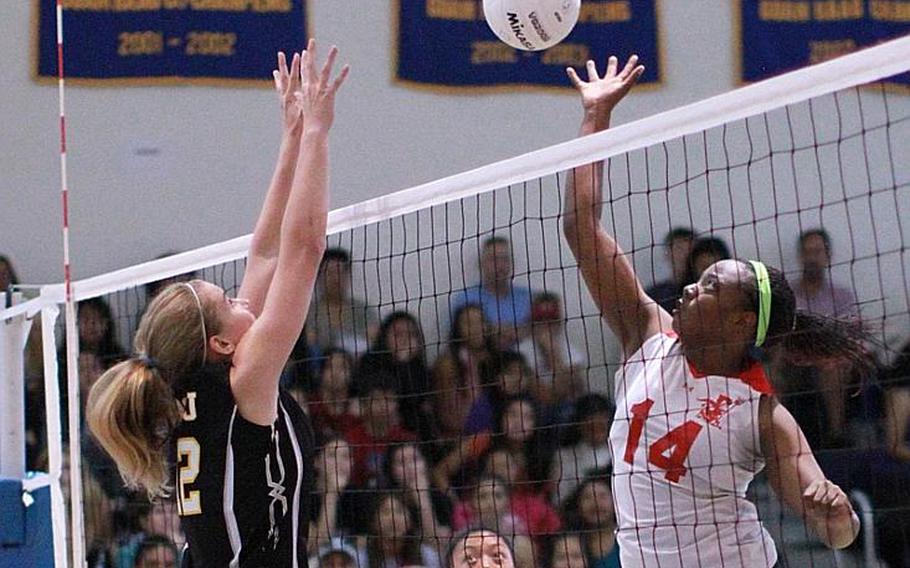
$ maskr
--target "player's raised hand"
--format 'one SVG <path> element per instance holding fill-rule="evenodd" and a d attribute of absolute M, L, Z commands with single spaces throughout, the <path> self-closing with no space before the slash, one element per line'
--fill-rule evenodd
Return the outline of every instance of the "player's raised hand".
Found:
<path fill-rule="evenodd" d="M 285 52 L 278 52 L 277 59 L 277 68 L 273 72 L 275 87 L 278 94 L 281 107 L 284 129 L 289 130 L 294 130 L 302 126 L 302 114 L 296 100 L 296 94 L 300 89 L 300 54 L 294 52 L 290 68 L 288 68 Z"/>
<path fill-rule="evenodd" d="M 316 54 L 316 40 L 310 39 L 306 50 L 302 53 L 300 71 L 300 90 L 296 93 L 297 103 L 303 113 L 306 127 L 327 130 L 331 127 L 334 117 L 334 107 L 335 95 L 349 73 L 349 66 L 345 65 L 335 78 L 331 80 L 332 70 L 338 51 L 336 46 L 332 47 L 319 73 L 316 72 L 315 64 Z"/>
<path fill-rule="evenodd" d="M 615 106 L 629 91 L 644 71 L 644 66 L 638 64 L 638 55 L 632 55 L 622 69 L 618 71 L 618 59 L 614 56 L 609 57 L 606 70 L 603 76 L 599 75 L 596 64 L 593 60 L 589 60 L 586 65 L 587 75 L 587 80 L 582 80 L 574 68 L 567 68 L 567 73 L 571 82 L 581 95 L 584 112 L 609 113 Z"/>

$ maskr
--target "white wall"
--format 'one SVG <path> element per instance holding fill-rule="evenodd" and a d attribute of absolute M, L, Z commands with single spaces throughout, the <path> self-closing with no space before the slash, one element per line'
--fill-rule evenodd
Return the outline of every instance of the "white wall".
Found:
<path fill-rule="evenodd" d="M 77 88 L 68 88 L 72 250 L 75 277 L 82 278 L 141 262 L 168 250 L 186 250 L 249 233 L 273 166 L 279 132 L 275 96 L 269 89 L 188 88 Z M 672 146 L 666 159 L 658 149 L 645 169 L 642 152 L 633 155 L 632 177 L 614 179 L 614 196 L 635 192 L 605 221 L 633 256 L 643 281 L 667 276 L 658 242 L 671 223 L 715 229 L 744 256 L 756 255 L 792 271 L 797 231 L 824 223 L 835 240 L 836 279 L 855 285 L 865 314 L 884 324 L 889 339 L 906 335 L 910 292 L 910 230 L 902 228 L 900 219 L 910 214 L 908 141 L 910 122 L 903 121 L 890 132 L 902 154 L 891 157 L 899 189 L 868 198 L 843 200 L 868 190 L 865 159 L 881 160 L 887 145 L 880 137 L 864 150 L 861 138 L 788 158 L 787 152 L 756 166 L 686 179 L 680 152 L 709 148 L 709 160 L 693 158 L 692 168 L 716 167 L 727 149 L 732 163 L 744 159 L 754 144 L 770 145 L 744 132 L 742 123 L 727 132 L 715 130 L 701 143 Z M 354 71 L 339 100 L 333 137 L 332 206 L 351 204 L 572 138 L 580 118 L 575 95 L 531 92 L 449 96 L 404 88 L 392 83 L 390 3 L 378 0 L 311 0 L 312 28 L 324 46 L 337 42 Z M 61 247 L 56 87 L 36 85 L 29 77 L 30 2 L 0 2 L 0 72 L 4 79 L 0 148 L 0 253 L 11 254 L 24 281 L 33 283 L 61 281 Z M 732 89 L 736 86 L 731 2 L 724 0 L 658 1 L 663 84 L 634 92 L 618 109 L 613 123 L 627 122 Z M 422 315 L 430 342 L 446 334 L 447 310 L 436 310 L 437 299 L 414 298 L 416 274 L 430 297 L 476 279 L 476 242 L 458 244 L 455 279 L 438 276 L 431 289 L 434 262 L 446 262 L 445 250 L 369 263 L 364 268 L 372 277 L 358 279 L 358 294 L 391 310 L 391 301 Z M 576 270 L 558 270 L 571 262 L 552 219 L 512 230 L 518 249 L 517 267 L 527 285 L 561 287 L 571 316 L 570 336 L 587 345 L 592 362 L 615 361 L 587 293 L 578 285 Z M 848 101 L 841 117 L 829 99 L 816 108 L 795 113 L 797 144 L 811 143 L 805 135 L 831 136 L 839 120 L 848 133 L 861 127 L 855 114 L 856 101 Z M 770 138 L 789 144 L 787 116 L 771 116 Z M 667 193 L 640 194 L 647 183 L 674 183 L 685 179 L 685 186 Z M 502 221 L 503 209 L 477 220 L 482 230 Z M 550 216 L 560 208 L 553 190 L 541 200 Z M 892 117 L 907 116 L 906 96 L 892 111 Z M 815 130 L 805 124 L 807 116 L 819 121 Z"/>
<path fill-rule="evenodd" d="M 184 250 L 249 233 L 273 164 L 279 130 L 274 94 L 269 90 L 190 87 L 170 88 L 85 88 L 70 86 L 67 91 L 72 255 L 75 278 L 87 277 L 146 260 L 166 250 Z M 448 96 L 406 89 L 391 82 L 391 3 L 383 0 L 311 0 L 312 29 L 323 44 L 337 43 L 354 71 L 339 101 L 332 151 L 333 207 L 347 205 L 573 137 L 580 116 L 573 95 L 529 93 Z M 12 255 L 22 279 L 35 284 L 62 280 L 56 86 L 34 84 L 30 77 L 30 1 L 0 2 L 0 73 L 4 85 L 0 105 L 0 252 Z M 730 1 L 700 0 L 696 2 L 659 1 L 664 85 L 635 93 L 617 112 L 616 122 L 623 122 L 728 90 L 735 85 Z"/>

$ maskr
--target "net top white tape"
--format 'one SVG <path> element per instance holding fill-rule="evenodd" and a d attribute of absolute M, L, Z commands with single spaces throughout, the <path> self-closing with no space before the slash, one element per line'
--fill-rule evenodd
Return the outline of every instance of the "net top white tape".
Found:
<path fill-rule="evenodd" d="M 910 35 L 796 71 L 602 132 L 549 147 L 462 173 L 335 210 L 329 213 L 328 233 L 332 234 L 527 181 L 694 133 L 816 97 L 890 77 L 910 70 Z M 130 285 L 136 286 L 246 257 L 252 235 L 241 237 L 72 283 L 76 301 L 106 294 Z M 44 304 L 64 302 L 64 289 L 62 283 L 43 287 L 41 297 L 0 312 L 0 320 L 24 313 L 35 314 Z"/>

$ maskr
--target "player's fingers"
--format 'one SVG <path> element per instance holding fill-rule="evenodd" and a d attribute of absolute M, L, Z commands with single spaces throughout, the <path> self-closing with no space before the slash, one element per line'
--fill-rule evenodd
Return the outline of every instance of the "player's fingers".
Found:
<path fill-rule="evenodd" d="M 350 69 L 350 65 L 344 65 L 339 74 L 334 81 L 332 87 L 332 93 L 337 92 L 338 90 L 345 81 L 349 73 Z"/>
<path fill-rule="evenodd" d="M 332 67 L 337 56 L 338 50 L 336 46 L 332 46 L 320 73 L 320 85 L 324 86 L 328 85 Z"/>
<path fill-rule="evenodd" d="M 597 72 L 596 65 L 594 61 L 589 59 L 586 63 L 586 67 L 588 76 L 588 81 L 594 81 L 600 78 Z"/>
<path fill-rule="evenodd" d="M 292 59 L 291 68 L 289 75 L 290 79 L 290 84 L 295 86 L 299 84 L 300 76 L 300 69 L 301 59 L 300 54 L 295 52 Z"/>
<path fill-rule="evenodd" d="M 818 486 L 812 496 L 813 502 L 817 505 L 823 504 L 825 495 L 828 491 L 829 487 L 828 483 L 822 482 Z"/>
<path fill-rule="evenodd" d="M 280 72 L 277 70 L 273 70 L 273 77 L 276 89 L 279 93 L 283 93 L 283 87 Z"/>
<path fill-rule="evenodd" d="M 577 88 L 581 86 L 582 81 L 573 67 L 567 67 L 566 71 L 572 85 Z"/>
<path fill-rule="evenodd" d="M 306 73 L 306 80 L 315 84 L 317 80 L 317 74 L 315 68 L 315 64 L 317 56 L 316 49 L 316 41 L 311 38 L 308 43 L 307 48 L 308 59 L 305 71 Z"/>
<path fill-rule="evenodd" d="M 306 68 L 310 65 L 310 54 L 308 50 L 303 50 L 301 53 L 301 60 L 299 72 L 299 76 L 301 84 L 305 83 L 307 79 L 307 72 Z"/>
<path fill-rule="evenodd" d="M 621 73 L 620 74 L 621 78 L 625 79 L 631 75 L 636 66 L 638 62 L 638 55 L 633 54 L 628 60 Z"/>
<path fill-rule="evenodd" d="M 288 71 L 286 56 L 283 51 L 279 51 L 277 55 L 278 65 L 278 71 L 283 75 L 287 75 Z"/>
<path fill-rule="evenodd" d="M 605 74 L 606 77 L 610 77 L 615 75 L 617 70 L 618 62 L 617 58 L 614 56 L 610 56 L 608 59 L 607 68 Z"/>

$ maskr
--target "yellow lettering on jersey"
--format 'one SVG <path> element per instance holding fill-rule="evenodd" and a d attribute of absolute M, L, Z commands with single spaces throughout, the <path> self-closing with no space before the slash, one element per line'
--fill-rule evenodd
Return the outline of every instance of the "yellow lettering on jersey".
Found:
<path fill-rule="evenodd" d="M 194 483 L 199 473 L 201 454 L 201 448 L 197 440 L 193 437 L 182 437 L 177 440 L 177 458 L 178 468 L 177 483 L 178 487 L 177 496 L 178 515 L 183 516 L 198 515 L 202 513 L 201 495 L 199 491 L 189 489 L 190 484 Z M 183 458 L 186 458 L 185 465 Z"/>
<path fill-rule="evenodd" d="M 910 22 L 910 1 L 906 0 L 871 0 L 870 5 L 870 14 L 873 19 L 882 21 L 905 22 Z"/>
<path fill-rule="evenodd" d="M 759 19 L 765 21 L 809 21 L 811 12 L 809 1 L 775 0 L 761 0 L 759 4 Z"/>
<path fill-rule="evenodd" d="M 182 400 L 182 417 L 183 421 L 193 421 L 197 418 L 196 405 L 196 391 L 188 392 L 186 396 Z"/>

